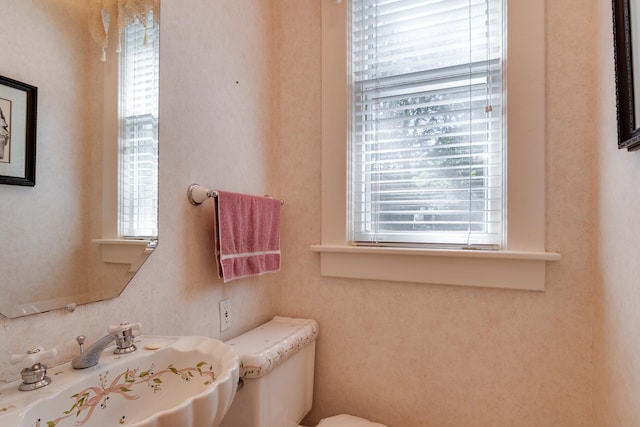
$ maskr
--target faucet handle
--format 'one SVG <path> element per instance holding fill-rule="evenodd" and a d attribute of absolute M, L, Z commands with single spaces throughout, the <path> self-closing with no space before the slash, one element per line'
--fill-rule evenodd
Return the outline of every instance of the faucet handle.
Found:
<path fill-rule="evenodd" d="M 134 323 L 124 322 L 117 326 L 110 326 L 108 330 L 109 334 L 116 335 L 116 350 L 114 350 L 114 354 L 124 354 L 136 351 L 136 347 L 134 344 L 133 330 L 140 330 L 141 326 L 140 322 Z"/>
<path fill-rule="evenodd" d="M 23 381 L 17 389 L 21 391 L 29 391 L 38 389 L 46 386 L 51 383 L 51 378 L 46 376 L 47 370 L 47 366 L 39 362 L 48 356 L 55 357 L 57 354 L 57 350 L 55 347 L 46 351 L 41 347 L 37 347 L 30 350 L 25 354 L 13 355 L 10 358 L 10 363 L 15 364 L 23 362 L 28 364 L 28 367 L 24 367 L 21 371 L 21 376 Z"/>
<path fill-rule="evenodd" d="M 86 339 L 86 336 L 82 335 L 80 335 L 76 337 L 76 340 L 79 345 L 80 350 L 80 354 L 83 354 L 84 351 L 84 347 L 83 346 Z"/>
<path fill-rule="evenodd" d="M 109 326 L 108 331 L 109 334 L 118 334 L 127 330 L 140 330 L 141 328 L 141 324 L 140 322 L 132 323 L 127 322 L 123 322 L 118 325 L 115 325 Z"/>
<path fill-rule="evenodd" d="M 57 348 L 53 348 L 45 351 L 43 347 L 37 347 L 32 349 L 28 350 L 26 354 L 15 354 L 11 355 L 10 360 L 10 364 L 17 364 L 22 362 L 30 366 L 38 363 L 44 359 L 48 357 L 55 357 L 57 354 Z"/>

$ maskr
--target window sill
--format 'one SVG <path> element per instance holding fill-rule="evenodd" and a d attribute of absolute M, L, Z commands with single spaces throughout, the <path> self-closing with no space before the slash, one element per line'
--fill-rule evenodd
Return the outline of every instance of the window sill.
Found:
<path fill-rule="evenodd" d="M 332 277 L 422 283 L 539 291 L 544 291 L 546 262 L 560 260 L 560 254 L 549 252 L 525 251 L 440 250 L 432 249 L 361 247 L 343 245 L 313 245 L 310 250 L 320 253 L 321 261 L 321 276 Z"/>
<path fill-rule="evenodd" d="M 91 243 L 99 245 L 101 251 L 102 261 L 105 263 L 130 264 L 129 272 L 136 272 L 144 262 L 149 255 L 153 250 L 150 246 L 151 240 L 107 239 L 93 239 Z"/>

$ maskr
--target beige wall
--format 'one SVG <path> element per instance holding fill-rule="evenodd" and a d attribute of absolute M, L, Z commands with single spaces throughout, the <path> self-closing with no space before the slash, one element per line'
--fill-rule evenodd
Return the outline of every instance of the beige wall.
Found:
<path fill-rule="evenodd" d="M 558 426 L 591 425 L 592 409 L 591 311 L 594 267 L 592 249 L 597 234 L 583 232 L 595 229 L 593 154 L 595 123 L 587 119 L 595 113 L 593 68 L 597 59 L 588 53 L 593 48 L 592 27 L 595 1 L 571 0 L 547 3 L 547 249 L 562 253 L 562 261 L 548 265 L 546 291 L 541 293 L 319 278 L 319 255 L 309 253 L 309 245 L 320 242 L 320 120 L 320 1 L 301 3 L 294 0 L 274 2 L 281 48 L 276 52 L 280 99 L 296 99 L 296 103 L 280 103 L 281 151 L 277 168 L 282 180 L 282 196 L 288 200 L 283 235 L 286 267 L 280 275 L 277 306 L 280 313 L 312 317 L 320 323 L 315 408 L 307 420 L 316 422 L 320 417 L 344 411 L 366 416 L 394 427 L 415 426 Z"/>
<path fill-rule="evenodd" d="M 227 339 L 277 314 L 311 317 L 319 321 L 315 406 L 307 421 L 316 422 L 322 417 L 343 411 L 366 416 L 394 427 L 431 426 L 549 426 L 632 425 L 640 377 L 634 374 L 640 340 L 634 339 L 640 286 L 635 286 L 634 235 L 633 206 L 639 203 L 632 190 L 640 172 L 639 157 L 615 150 L 615 118 L 611 115 L 613 87 L 607 36 L 610 8 L 608 2 L 569 0 L 547 2 L 547 174 L 547 249 L 560 252 L 563 260 L 549 265 L 545 293 L 321 278 L 318 257 L 308 247 L 320 241 L 320 0 L 239 0 L 231 2 L 164 1 L 162 14 L 161 197 L 160 246 L 119 299 L 83 306 L 71 315 L 60 311 L 2 322 L 0 342 L 18 342 L 20 348 L 57 345 L 73 351 L 75 334 L 86 333 L 90 341 L 103 334 L 107 324 L 126 319 L 143 321 L 145 334 L 202 334 Z M 211 205 L 194 208 L 186 201 L 185 190 L 193 182 L 220 189 L 276 195 L 286 200 L 282 230 L 283 268 L 280 274 L 224 285 L 215 277 L 211 241 Z M 233 327 L 223 335 L 218 332 L 218 300 L 232 297 Z"/>
<path fill-rule="evenodd" d="M 640 321 L 640 265 L 637 254 L 638 237 L 640 232 L 637 216 L 640 199 L 638 184 L 640 180 L 640 152 L 619 151 L 614 148 L 616 135 L 615 96 L 615 81 L 612 61 L 613 51 L 610 41 L 611 33 L 611 12 L 607 4 L 601 4 L 598 37 L 600 57 L 598 67 L 600 91 L 597 95 L 599 111 L 596 116 L 600 118 L 600 128 L 598 132 L 596 167 L 599 173 L 598 203 L 596 207 L 599 213 L 599 251 L 596 258 L 602 268 L 595 289 L 594 326 L 594 362 L 596 384 L 595 403 L 597 426 L 636 426 L 640 419 L 640 411 L 636 397 L 640 389 L 640 340 L 638 332 Z"/>

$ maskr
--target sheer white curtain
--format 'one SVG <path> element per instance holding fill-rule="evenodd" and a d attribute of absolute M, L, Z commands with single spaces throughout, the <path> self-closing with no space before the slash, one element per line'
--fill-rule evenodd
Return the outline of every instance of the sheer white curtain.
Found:
<path fill-rule="evenodd" d="M 90 4 L 89 17 L 89 30 L 93 38 L 102 50 L 102 61 L 106 61 L 106 49 L 108 45 L 109 33 L 110 29 L 114 26 L 120 35 L 124 34 L 125 29 L 132 24 L 137 23 L 146 28 L 158 27 L 159 17 L 160 0 L 89 0 Z M 121 43 L 116 49 L 117 53 L 121 51 Z"/>

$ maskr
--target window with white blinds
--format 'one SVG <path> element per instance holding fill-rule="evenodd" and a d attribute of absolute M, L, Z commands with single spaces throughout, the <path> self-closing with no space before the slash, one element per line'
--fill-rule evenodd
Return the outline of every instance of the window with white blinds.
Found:
<path fill-rule="evenodd" d="M 381 245 L 434 245 L 442 247 L 476 247 L 499 248 L 503 243 L 505 216 L 505 159 L 502 62 L 503 42 L 503 0 L 352 0 L 350 14 L 351 116 L 349 150 L 349 231 L 351 243 Z"/>
<path fill-rule="evenodd" d="M 137 22 L 126 28 L 123 34 L 122 49 L 120 56 L 120 100 L 119 185 L 119 200 L 118 213 L 120 238 L 157 238 L 158 232 L 158 117 L 159 85 L 159 25 L 144 26 Z M 153 22 L 150 16 L 147 22 Z"/>

